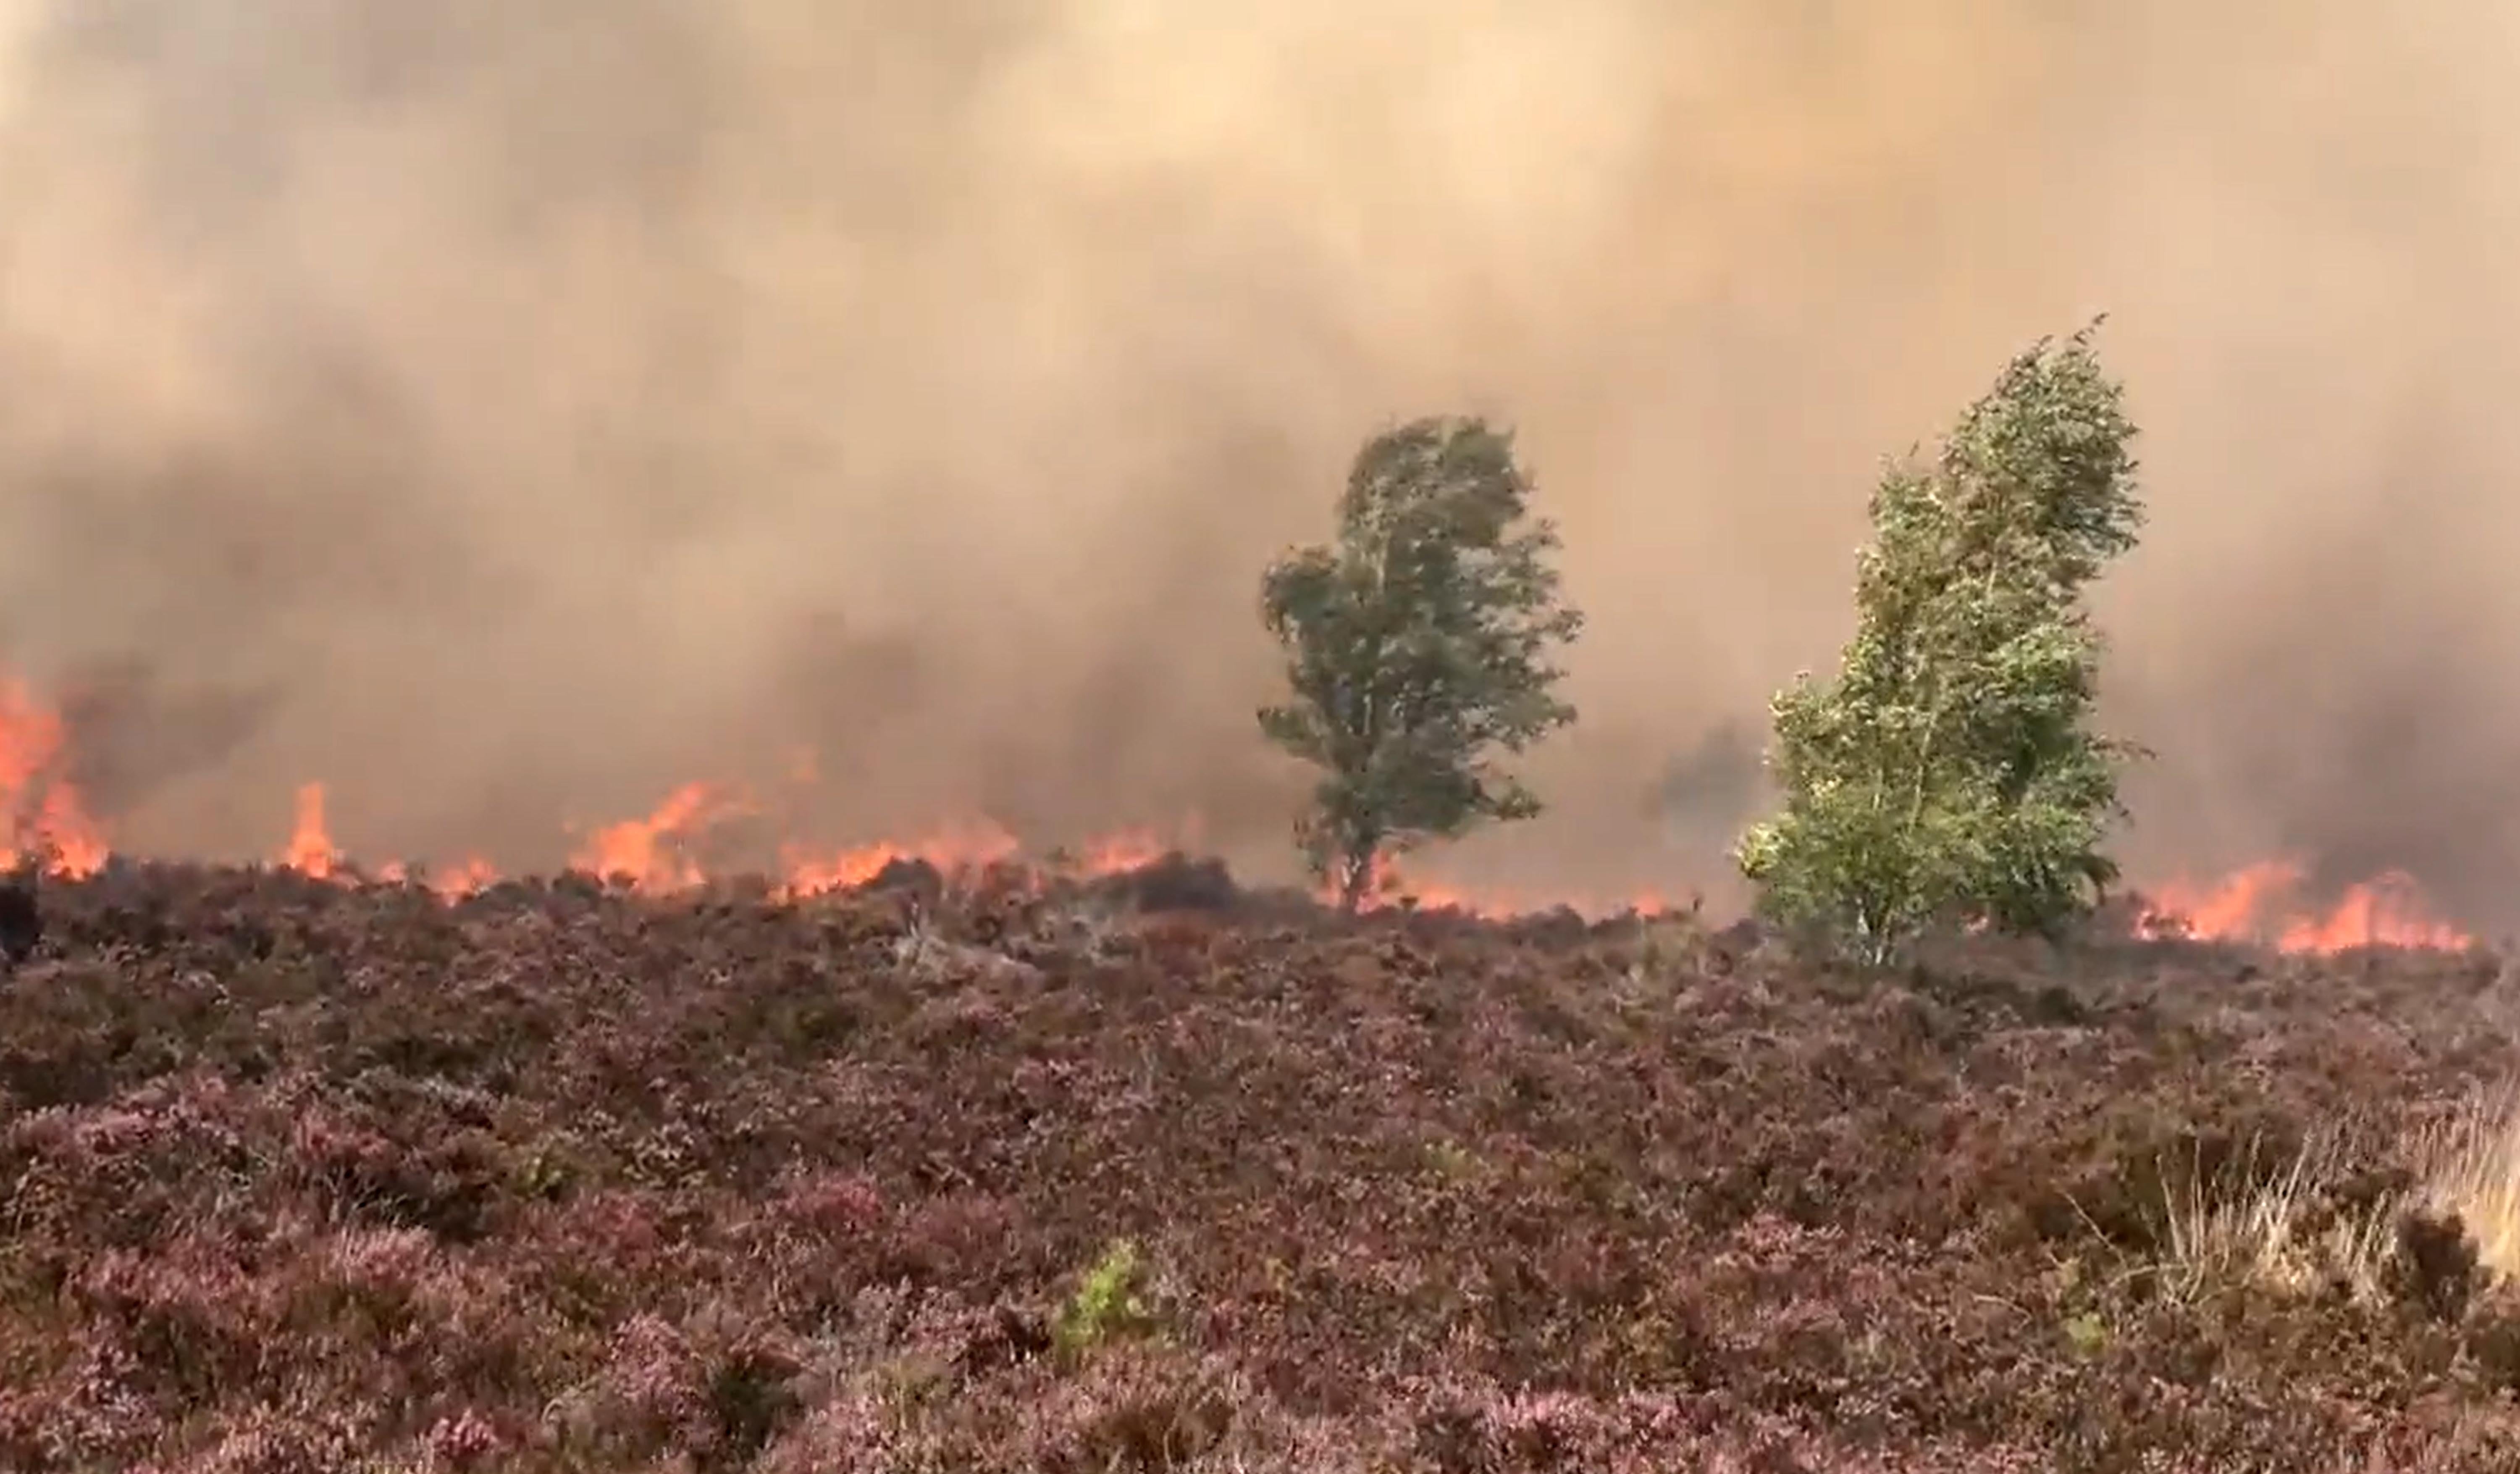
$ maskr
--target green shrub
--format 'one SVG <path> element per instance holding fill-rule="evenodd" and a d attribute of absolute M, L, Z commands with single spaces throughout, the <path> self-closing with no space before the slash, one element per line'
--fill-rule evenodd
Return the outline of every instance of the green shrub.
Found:
<path fill-rule="evenodd" d="M 1785 797 L 1782 812 L 1744 834 L 1737 855 L 1770 918 L 1824 936 L 1870 961 L 1886 961 L 1923 927 L 1942 922 L 2049 935 L 2098 902 L 2117 870 L 2097 846 L 2118 816 L 2117 776 L 2138 749 L 2089 730 L 2102 643 L 2081 600 L 2107 560 L 2134 547 L 2142 518 L 2122 387 L 2103 372 L 2091 345 L 2097 320 L 2061 344 L 2045 339 L 2007 364 L 1991 391 L 1965 411 L 1932 464 L 1892 463 L 1870 500 L 1876 542 L 1858 557 L 1857 630 L 1833 681 L 1802 676 L 1776 698 L 1770 765 Z"/>
<path fill-rule="evenodd" d="M 1146 1270 L 1135 1242 L 1124 1239 L 1111 1242 L 1059 1311 L 1053 1324 L 1053 1340 L 1059 1354 L 1072 1359 L 1117 1336 L 1147 1329 L 1152 1322 L 1152 1313 L 1140 1295 Z"/>

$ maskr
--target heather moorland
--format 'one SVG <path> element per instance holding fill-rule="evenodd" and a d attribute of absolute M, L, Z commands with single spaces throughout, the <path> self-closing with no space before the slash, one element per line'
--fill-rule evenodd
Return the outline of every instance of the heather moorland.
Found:
<path fill-rule="evenodd" d="M 2513 1067 L 2514 978 L 2487 950 L 2300 954 L 2174 939 L 1941 946 L 1891 971 L 1792 962 L 1745 926 L 1712 932 L 1686 916 L 1492 921 L 1422 912 L 1342 917 L 1177 859 L 1094 882 L 896 869 L 874 886 L 800 900 L 732 884 L 664 899 L 581 877 L 502 883 L 451 903 L 424 888 L 269 871 L 123 865 L 43 888 L 47 941 L 0 989 L 0 1464 L 24 1471 L 755 1470 L 2288 1470 L 2520 1468 L 2520 1298 L 2497 1283 L 2515 1265 L 2514 1175 L 2492 1090 Z"/>

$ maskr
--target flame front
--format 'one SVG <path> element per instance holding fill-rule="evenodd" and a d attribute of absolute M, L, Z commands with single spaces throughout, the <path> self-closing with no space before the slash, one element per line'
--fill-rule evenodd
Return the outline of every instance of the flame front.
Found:
<path fill-rule="evenodd" d="M 2296 898 L 2307 877 L 2301 866 L 2280 861 L 2251 865 L 2203 889 L 2175 884 L 2158 888 L 2146 929 L 2188 935 L 2201 940 L 2253 941 L 2268 943 L 2286 953 L 2324 953 L 2368 946 L 2461 950 L 2473 945 L 2473 938 L 2435 916 L 2411 876 L 2396 870 L 2350 888 L 2325 911 L 2305 911 Z"/>
<path fill-rule="evenodd" d="M 2255 940 L 2294 953 L 2323 953 L 2363 946 L 2464 949 L 2474 940 L 2434 914 L 2410 876 L 2394 871 L 2353 887 L 2325 910 L 2306 908 L 2297 900 L 2307 875 L 2296 863 L 2268 862 L 2247 867 L 2204 887 L 2171 884 L 2155 891 L 2145 929 L 2212 940 Z M 108 839 L 68 776 L 66 724 L 19 682 L 0 681 L 0 865 L 39 854 L 54 871 L 77 877 L 102 870 L 110 852 Z M 717 825 L 756 810 L 738 790 L 705 782 L 676 787 L 649 816 L 599 827 L 572 854 L 571 867 L 607 877 L 624 876 L 642 892 L 663 893 L 699 887 L 711 877 L 695 849 Z M 782 849 L 781 893 L 792 899 L 862 886 L 895 864 L 918 861 L 951 874 L 1017 864 L 1023 847 L 1003 826 L 983 820 L 908 842 L 882 841 L 825 851 L 790 843 Z M 1408 906 L 1498 918 L 1554 909 L 1567 901 L 1464 888 L 1404 875 L 1386 856 L 1374 866 L 1366 905 L 1370 911 Z M 326 785 L 312 781 L 296 790 L 294 823 L 280 862 L 313 878 L 349 879 L 356 875 L 329 830 Z M 1094 877 L 1135 871 L 1190 845 L 1168 843 L 1152 830 L 1132 829 L 1094 839 L 1042 871 Z M 450 901 L 496 883 L 500 871 L 476 855 L 426 874 L 423 884 Z M 1585 915 L 1663 915 L 1675 909 L 1660 896 L 1644 893 L 1620 906 L 1575 904 Z M 789 763 L 790 781 L 809 785 L 819 779 L 811 752 L 798 752 Z M 413 879 L 411 869 L 395 861 L 374 871 L 389 883 Z M 1182 832 L 1198 832 L 1194 815 Z"/>
<path fill-rule="evenodd" d="M 109 851 L 101 828 L 89 818 L 77 790 L 61 770 L 67 756 L 65 728 L 58 714 L 37 702 L 22 684 L 0 681 L 0 805 L 6 808 L 0 819 L 0 862 L 15 866 L 31 853 L 44 855 L 51 869 L 68 875 L 90 874 L 103 867 Z"/>
<path fill-rule="evenodd" d="M 378 871 L 378 878 L 388 883 L 418 882 L 424 884 L 441 899 L 451 902 L 482 891 L 498 881 L 500 873 L 491 863 L 481 857 L 471 857 L 446 870 L 429 868 L 416 874 L 414 869 L 400 862 L 386 862 Z"/>
<path fill-rule="evenodd" d="M 950 873 L 1013 861 L 1022 849 L 1017 839 L 994 823 L 982 821 L 911 843 L 878 842 L 819 855 L 806 846 L 789 845 L 784 852 L 786 874 L 783 891 L 790 897 L 803 897 L 864 885 L 897 863 L 923 862 Z"/>
<path fill-rule="evenodd" d="M 1644 890 L 1619 903 L 1562 898 L 1539 899 L 1526 894 L 1498 890 L 1476 891 L 1404 875 L 1393 858 L 1383 854 L 1374 858 L 1363 909 L 1372 912 L 1409 907 L 1428 911 L 1453 911 L 1485 919 L 1500 920 L 1563 909 L 1594 918 L 1629 914 L 1648 917 L 1672 915 L 1683 910 L 1658 893 Z M 1325 904 L 1337 904 L 1336 886 L 1324 886 L 1316 894 Z"/>
<path fill-rule="evenodd" d="M 626 821 L 598 829 L 571 858 L 572 867 L 604 877 L 626 876 L 641 891 L 664 891 L 693 888 L 704 882 L 705 874 L 687 849 L 691 841 L 712 825 L 745 811 L 743 804 L 709 783 L 692 782 L 676 789 L 646 819 Z"/>

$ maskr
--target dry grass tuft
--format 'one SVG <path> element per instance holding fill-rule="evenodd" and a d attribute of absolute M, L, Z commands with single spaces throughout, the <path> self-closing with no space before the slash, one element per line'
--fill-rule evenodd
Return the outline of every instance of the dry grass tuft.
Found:
<path fill-rule="evenodd" d="M 2216 1174 L 2165 1174 L 2166 1227 L 2160 1268 L 2163 1286 L 2174 1300 L 2193 1302 L 2220 1288 L 2242 1284 L 2282 1294 L 2311 1295 L 2342 1291 L 2361 1301 L 2378 1301 L 2387 1295 L 2386 1270 L 2395 1248 L 2395 1227 L 2405 1203 L 2394 1194 L 2360 1203 L 2339 1203 L 2336 1188 L 2351 1177 L 2349 1162 L 2336 1137 L 2318 1136 L 2291 1154 L 2276 1171 L 2268 1172 L 2254 1151 Z"/>
<path fill-rule="evenodd" d="M 2422 1144 L 2422 1200 L 2433 1211 L 2457 1218 L 2475 1244 L 2478 1261 L 2498 1282 L 2520 1279 L 2520 1082 L 2476 1094 L 2449 1124 L 2427 1135 Z"/>

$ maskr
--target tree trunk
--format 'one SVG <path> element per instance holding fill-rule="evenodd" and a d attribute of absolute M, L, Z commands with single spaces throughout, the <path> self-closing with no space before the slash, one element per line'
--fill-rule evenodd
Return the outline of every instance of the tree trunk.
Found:
<path fill-rule="evenodd" d="M 1340 909 L 1343 915 L 1354 916 L 1360 911 L 1371 890 L 1374 876 L 1375 846 L 1367 846 L 1343 855 L 1341 859 Z"/>

